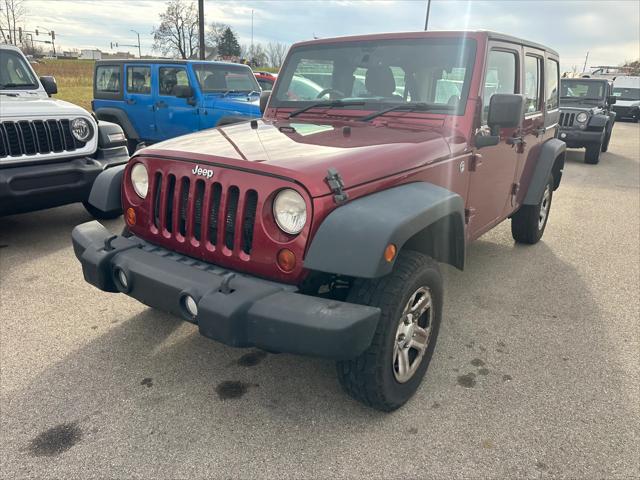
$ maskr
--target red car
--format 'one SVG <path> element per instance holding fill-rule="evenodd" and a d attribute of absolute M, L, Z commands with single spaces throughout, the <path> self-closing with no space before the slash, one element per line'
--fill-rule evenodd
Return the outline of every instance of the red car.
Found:
<path fill-rule="evenodd" d="M 278 75 L 268 72 L 254 71 L 254 74 L 260 86 L 263 91 L 269 91 L 273 89 L 273 86 Z"/>
<path fill-rule="evenodd" d="M 559 60 L 556 51 L 531 42 L 491 32 L 417 32 L 325 39 L 296 44 L 290 49 L 273 91 L 261 95 L 262 119 L 213 129 L 169 140 L 138 151 L 124 168 L 99 178 L 91 198 L 101 210 L 124 207 L 127 229 L 116 236 L 94 221 L 73 230 L 74 249 L 87 281 L 105 292 L 120 292 L 197 324 L 201 334 L 236 347 L 254 346 L 273 351 L 320 356 L 337 360 L 337 376 L 346 391 L 361 402 L 387 412 L 406 403 L 422 381 L 433 354 L 443 312 L 443 284 L 438 262 L 464 269 L 467 244 L 508 218 L 515 242 L 533 244 L 539 241 L 547 226 L 553 193 L 559 186 L 564 165 L 565 143 L 555 138 L 559 116 Z M 317 86 L 291 95 L 291 85 L 298 78 Z"/>

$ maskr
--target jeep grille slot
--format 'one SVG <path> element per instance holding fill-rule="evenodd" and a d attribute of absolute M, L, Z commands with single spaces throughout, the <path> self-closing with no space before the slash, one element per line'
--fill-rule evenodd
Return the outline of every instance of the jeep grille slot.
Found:
<path fill-rule="evenodd" d="M 184 236 L 186 235 L 187 223 L 187 213 L 189 197 L 189 193 L 190 182 L 187 177 L 183 177 L 181 183 L 181 189 L 179 209 L 179 215 L 178 230 L 181 235 Z"/>
<path fill-rule="evenodd" d="M 560 118 L 559 122 L 560 126 L 566 127 L 569 126 L 573 126 L 575 118 L 575 113 L 571 113 L 561 112 L 560 114 Z"/>
<path fill-rule="evenodd" d="M 161 228 L 160 220 L 161 192 L 162 176 L 160 172 L 157 172 L 155 175 L 153 201 L 153 221 L 156 228 L 159 229 Z"/>
<path fill-rule="evenodd" d="M 194 223 L 193 234 L 196 240 L 200 241 L 202 234 L 202 217 L 204 197 L 205 185 L 204 180 L 199 180 L 196 182 L 195 197 L 195 203 L 193 221 Z"/>
<path fill-rule="evenodd" d="M 235 230 L 236 221 L 239 197 L 239 188 L 233 185 L 229 190 L 227 202 L 225 225 L 225 245 L 228 249 L 233 250 Z"/>
<path fill-rule="evenodd" d="M 213 189 L 210 206 L 209 213 L 209 242 L 213 245 L 217 245 L 218 226 L 218 222 L 220 206 L 222 194 L 222 186 L 218 183 L 214 183 L 212 189 Z"/>
<path fill-rule="evenodd" d="M 242 249 L 246 254 L 250 254 L 252 248 L 254 227 L 257 208 L 257 204 L 258 196 L 256 190 L 248 190 L 246 194 L 245 205 L 242 226 Z"/>
<path fill-rule="evenodd" d="M 169 175 L 168 179 L 168 183 L 165 206 L 166 211 L 165 222 L 165 228 L 169 233 L 173 232 L 173 214 L 174 194 L 176 179 L 174 175 Z"/>
<path fill-rule="evenodd" d="M 12 122 L 10 121 L 0 122 L 0 158 L 9 157 L 31 156 L 38 154 L 60 153 L 65 151 L 71 152 L 83 147 L 85 143 L 75 140 L 71 132 L 70 122 L 68 119 L 58 120 L 51 119 L 45 121 L 41 120 Z"/>

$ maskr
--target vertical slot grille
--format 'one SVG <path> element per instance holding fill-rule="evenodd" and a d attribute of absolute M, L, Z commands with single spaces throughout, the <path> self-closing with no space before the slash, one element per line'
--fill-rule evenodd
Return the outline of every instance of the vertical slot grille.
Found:
<path fill-rule="evenodd" d="M 196 240 L 200 241 L 202 234 L 201 230 L 202 226 L 203 212 L 203 206 L 204 198 L 205 184 L 203 180 L 198 180 L 196 183 L 195 193 L 194 222 L 193 234 Z"/>
<path fill-rule="evenodd" d="M 19 121 L 18 124 L 24 146 L 23 150 L 25 154 L 30 155 L 37 153 L 37 147 L 36 143 L 35 134 L 32 128 L 31 122 L 25 121 Z"/>
<path fill-rule="evenodd" d="M 57 153 L 65 151 L 73 151 L 86 145 L 74 139 L 71 130 L 69 119 L 57 120 L 50 119 L 45 121 L 41 120 L 12 122 L 0 122 L 0 157 L 7 157 L 29 156 L 39 154 Z"/>
<path fill-rule="evenodd" d="M 213 191 L 209 213 L 209 242 L 214 245 L 218 244 L 217 243 L 218 223 L 219 216 L 219 212 L 222 194 L 222 186 L 218 183 L 213 184 Z"/>
<path fill-rule="evenodd" d="M 162 175 L 158 171 L 155 175 L 155 183 L 154 181 L 155 188 L 153 200 L 154 204 L 153 209 L 153 221 L 156 228 L 160 229 L 160 211 L 161 203 L 162 181 Z"/>
<path fill-rule="evenodd" d="M 239 197 L 239 189 L 235 186 L 231 186 L 228 192 L 227 205 L 225 219 L 224 234 L 224 242 L 226 247 L 231 250 L 233 250 L 235 226 L 237 214 L 237 209 Z"/>
<path fill-rule="evenodd" d="M 45 126 L 43 121 L 34 121 L 33 124 L 36 134 L 38 145 L 38 152 L 42 154 L 50 152 L 52 148 L 48 134 Z"/>
<path fill-rule="evenodd" d="M 52 142 L 52 148 L 53 152 L 59 152 L 63 151 L 64 147 L 62 132 L 60 126 L 56 120 L 48 120 L 46 123 L 48 127 L 51 136 Z"/>
<path fill-rule="evenodd" d="M 257 208 L 257 204 L 258 196 L 256 190 L 248 190 L 246 197 L 243 217 L 242 234 L 242 249 L 245 254 L 250 254 L 252 248 L 254 227 Z"/>
<path fill-rule="evenodd" d="M 190 190 L 189 192 L 190 185 L 190 181 L 187 177 L 183 177 L 181 181 L 181 190 L 179 208 L 179 223 L 178 221 L 179 232 L 182 236 L 186 236 L 187 220 L 187 214 L 189 198 Z"/>
<path fill-rule="evenodd" d="M 165 227 L 168 232 L 173 232 L 173 203 L 176 180 L 175 175 L 169 175 L 167 188 L 166 207 Z"/>

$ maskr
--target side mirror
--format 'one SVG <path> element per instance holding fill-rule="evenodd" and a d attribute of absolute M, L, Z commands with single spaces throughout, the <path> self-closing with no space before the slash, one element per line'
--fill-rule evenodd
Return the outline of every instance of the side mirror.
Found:
<path fill-rule="evenodd" d="M 181 98 L 187 99 L 192 98 L 194 94 L 193 90 L 190 86 L 182 85 L 177 85 L 173 87 L 173 92 L 172 92 L 176 97 Z"/>
<path fill-rule="evenodd" d="M 42 85 L 49 97 L 53 95 L 58 93 L 57 82 L 53 76 L 43 76 L 39 78 Z"/>
<path fill-rule="evenodd" d="M 264 114 L 265 111 L 271 94 L 271 93 L 270 89 L 269 91 L 265 91 L 261 92 L 259 101 L 259 105 L 261 114 Z"/>
<path fill-rule="evenodd" d="M 617 97 L 615 96 L 609 96 L 607 99 L 608 104 L 611 105 L 615 104 L 617 101 Z"/>
<path fill-rule="evenodd" d="M 514 128 L 519 127 L 524 117 L 525 105 L 526 104 L 524 95 L 518 94 L 495 94 L 491 97 L 488 115 L 488 124 L 493 135 L 499 134 L 500 128 Z"/>

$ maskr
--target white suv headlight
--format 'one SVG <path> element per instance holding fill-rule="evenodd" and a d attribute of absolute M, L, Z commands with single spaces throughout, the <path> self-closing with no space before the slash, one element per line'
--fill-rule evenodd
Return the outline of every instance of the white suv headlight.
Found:
<path fill-rule="evenodd" d="M 300 194 L 294 190 L 290 189 L 283 189 L 276 196 L 273 205 L 273 212 L 275 220 L 280 229 L 286 233 L 293 235 L 300 233 L 304 227 L 307 218 L 306 205 L 304 200 Z"/>
<path fill-rule="evenodd" d="M 141 197 L 142 199 L 146 198 L 149 184 L 148 179 L 148 173 L 146 168 L 142 163 L 137 163 L 132 167 L 130 175 L 132 184 L 135 191 L 137 195 Z"/>
<path fill-rule="evenodd" d="M 577 122 L 581 123 L 585 123 L 587 121 L 588 117 L 587 113 L 583 112 L 582 112 L 578 114 L 576 118 Z"/>
<path fill-rule="evenodd" d="M 83 118 L 77 118 L 71 121 L 71 131 L 74 137 L 79 141 L 85 143 L 91 138 L 93 134 L 93 130 L 89 121 Z"/>

